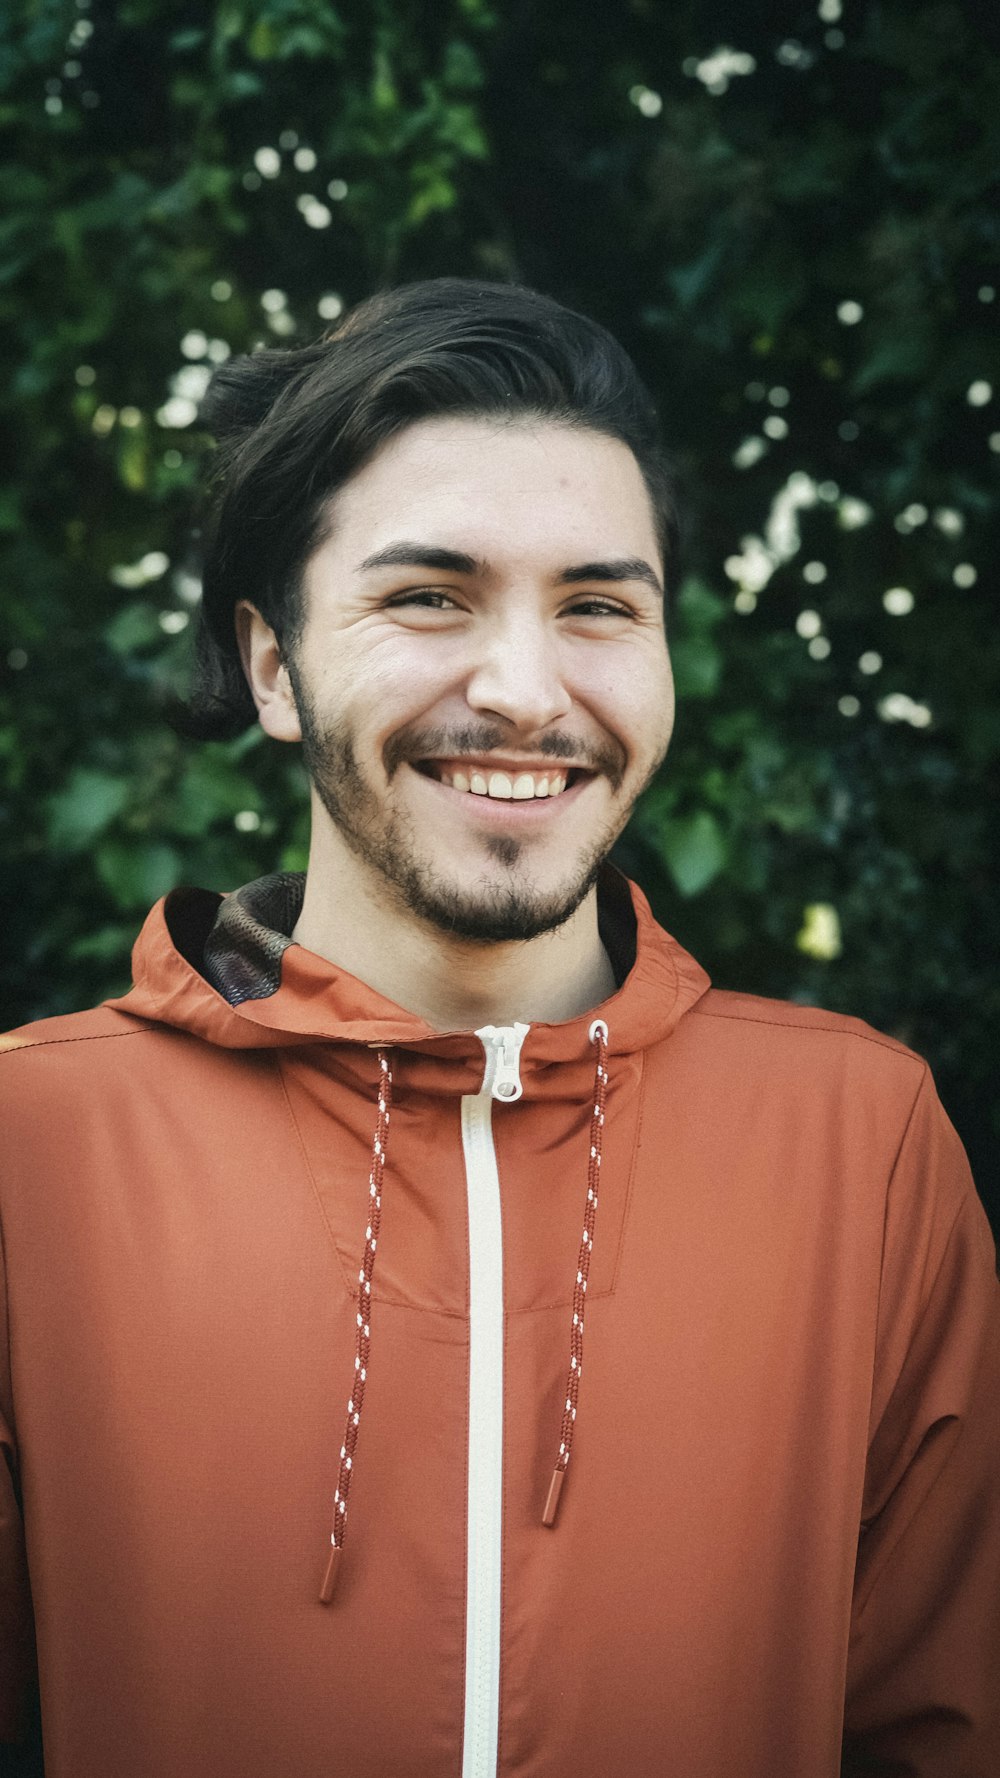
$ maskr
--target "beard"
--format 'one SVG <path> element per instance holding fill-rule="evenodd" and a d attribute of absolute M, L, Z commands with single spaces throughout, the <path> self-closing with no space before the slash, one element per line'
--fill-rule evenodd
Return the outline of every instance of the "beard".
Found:
<path fill-rule="evenodd" d="M 534 883 L 524 859 L 530 847 L 510 835 L 486 835 L 482 845 L 495 866 L 477 881 L 451 882 L 421 852 L 413 822 L 399 811 L 388 811 L 376 801 L 359 761 L 350 727 L 344 723 L 322 723 L 301 678 L 288 663 L 301 729 L 304 766 L 325 811 L 352 853 L 382 879 L 399 905 L 448 936 L 483 945 L 529 940 L 564 925 L 593 888 L 602 864 L 632 810 L 628 804 L 559 887 L 544 890 Z M 388 781 L 419 759 L 496 751 L 505 740 L 500 728 L 481 724 L 447 731 L 404 729 L 394 736 L 384 752 Z M 625 752 L 616 741 L 599 748 L 554 733 L 542 738 L 538 751 L 553 758 L 571 758 L 606 776 L 616 790 L 625 774 Z"/>

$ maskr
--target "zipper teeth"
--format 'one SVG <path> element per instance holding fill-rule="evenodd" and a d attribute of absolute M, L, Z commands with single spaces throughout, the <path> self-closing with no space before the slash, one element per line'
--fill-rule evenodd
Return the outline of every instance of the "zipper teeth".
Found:
<path fill-rule="evenodd" d="M 470 1321 L 466 1669 L 463 1778 L 495 1778 L 498 1745 L 501 1585 L 503 1410 L 503 1269 L 499 1179 L 492 1133 L 492 1100 L 488 1091 L 462 1099 L 462 1137 L 467 1179 L 470 1267 Z"/>
<path fill-rule="evenodd" d="M 520 1052 L 530 1026 L 516 1022 L 509 1026 L 485 1026 L 476 1033 L 484 1047 L 485 1069 L 481 1092 L 462 1099 L 462 1134 L 468 1208 L 470 1302 L 466 1665 L 463 1778 L 495 1778 L 498 1753 L 502 1587 L 502 1504 L 504 1412 L 504 1290 L 500 1186 L 493 1135 L 492 1110 L 494 1096 L 508 1102 L 521 1096 Z"/>

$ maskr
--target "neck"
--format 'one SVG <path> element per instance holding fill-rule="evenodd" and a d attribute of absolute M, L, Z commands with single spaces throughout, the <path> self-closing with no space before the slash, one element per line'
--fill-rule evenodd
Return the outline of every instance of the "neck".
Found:
<path fill-rule="evenodd" d="M 421 1017 L 436 1030 L 474 1030 L 485 1024 L 552 1023 L 575 1017 L 603 1002 L 615 989 L 614 974 L 598 933 L 596 890 L 592 890 L 572 916 L 557 929 L 529 940 L 491 944 L 459 939 L 385 900 L 367 870 L 349 853 L 316 844 L 315 829 L 302 909 L 292 935 L 296 942 L 356 976 L 381 995 Z"/>

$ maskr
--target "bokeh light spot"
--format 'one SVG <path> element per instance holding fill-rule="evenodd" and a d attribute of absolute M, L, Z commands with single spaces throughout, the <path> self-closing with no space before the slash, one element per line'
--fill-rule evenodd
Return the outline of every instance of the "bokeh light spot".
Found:
<path fill-rule="evenodd" d="M 841 955 L 843 947 L 841 927 L 836 907 L 828 903 L 814 903 L 806 906 L 803 911 L 803 923 L 796 937 L 796 947 L 807 955 L 822 961 L 830 961 Z"/>
<path fill-rule="evenodd" d="M 889 589 L 884 593 L 882 602 L 885 609 L 890 615 L 897 616 L 909 615 L 914 608 L 914 596 L 910 589 L 903 587 L 895 587 Z"/>

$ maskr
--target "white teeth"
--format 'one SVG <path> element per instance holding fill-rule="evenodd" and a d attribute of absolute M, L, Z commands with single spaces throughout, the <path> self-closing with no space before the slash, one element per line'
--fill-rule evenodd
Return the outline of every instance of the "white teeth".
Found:
<path fill-rule="evenodd" d="M 494 771 L 488 774 L 475 770 L 468 771 L 441 769 L 441 782 L 459 792 L 489 797 L 498 800 L 536 800 L 558 795 L 566 788 L 567 777 L 566 773 L 538 774 L 524 772 L 513 775 L 503 771 Z"/>

